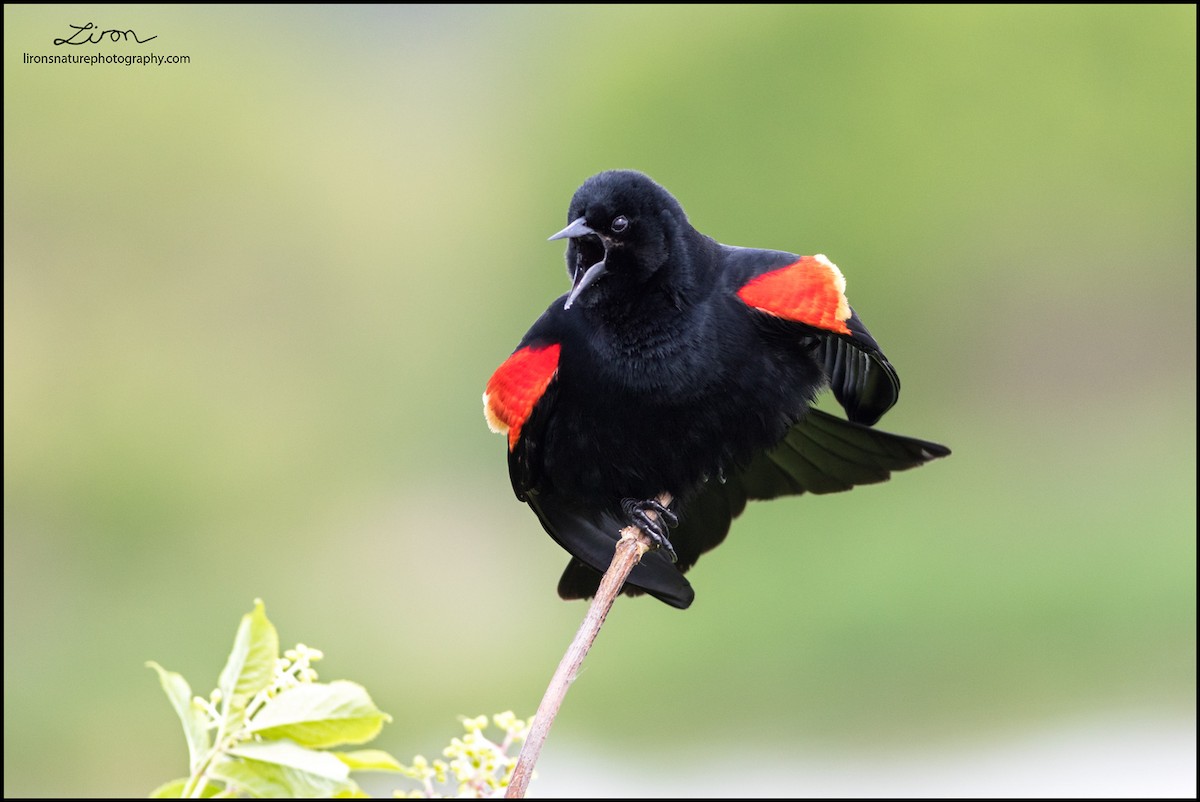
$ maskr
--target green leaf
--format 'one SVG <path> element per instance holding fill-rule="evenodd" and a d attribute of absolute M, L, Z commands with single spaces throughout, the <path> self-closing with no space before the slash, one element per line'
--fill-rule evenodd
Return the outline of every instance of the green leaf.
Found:
<path fill-rule="evenodd" d="M 284 690 L 268 702 L 247 726 L 248 731 L 266 738 L 288 738 L 305 746 L 322 748 L 344 744 L 364 743 L 375 737 L 390 716 L 378 710 L 363 687 L 353 682 L 340 680 L 330 683 L 306 683 Z"/>
<path fill-rule="evenodd" d="M 346 752 L 334 752 L 330 753 L 349 767 L 353 771 L 393 771 L 402 772 L 404 768 L 395 757 L 382 750 L 369 749 Z"/>
<path fill-rule="evenodd" d="M 209 776 L 225 783 L 233 790 L 256 797 L 326 797 L 353 791 L 358 787 L 348 779 L 339 780 L 283 764 L 252 759 L 222 756 L 209 769 Z"/>
<path fill-rule="evenodd" d="M 286 740 L 275 740 L 262 742 L 246 742 L 227 750 L 228 754 L 256 761 L 290 767 L 323 778 L 340 781 L 348 779 L 350 770 L 344 763 L 330 753 L 312 750 Z"/>
<path fill-rule="evenodd" d="M 193 704 L 193 697 L 189 684 L 179 673 L 167 671 L 155 661 L 150 661 L 145 664 L 157 672 L 162 686 L 182 723 L 189 752 L 189 766 L 192 771 L 196 769 L 210 747 L 206 716 L 203 711 Z"/>
<path fill-rule="evenodd" d="M 279 654 L 279 641 L 276 629 L 266 617 L 264 605 L 261 599 L 255 599 L 255 610 L 243 616 L 237 633 L 232 651 L 218 681 L 218 687 L 222 695 L 222 711 L 226 718 L 226 732 L 235 728 L 251 697 L 271 684 Z"/>
<path fill-rule="evenodd" d="M 188 781 L 188 778 L 183 778 L 165 783 L 152 791 L 148 797 L 154 799 L 171 798 L 182 798 L 183 791 Z"/>

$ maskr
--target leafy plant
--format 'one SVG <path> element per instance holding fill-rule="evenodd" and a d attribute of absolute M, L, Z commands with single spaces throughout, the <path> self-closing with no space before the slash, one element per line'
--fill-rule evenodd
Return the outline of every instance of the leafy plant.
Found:
<path fill-rule="evenodd" d="M 390 717 L 376 707 L 363 687 L 350 681 L 318 682 L 313 664 L 322 658 L 322 652 L 300 644 L 279 656 L 279 637 L 265 613 L 263 602 L 256 599 L 254 610 L 243 617 L 230 655 L 209 698 L 195 697 L 183 676 L 152 662 L 146 664 L 157 672 L 163 688 L 182 723 L 189 752 L 189 776 L 163 784 L 150 795 L 157 798 L 250 796 L 259 797 L 364 796 L 350 774 L 356 771 L 402 771 L 399 761 L 381 750 L 327 751 L 330 747 L 364 743 L 375 737 Z"/>
<path fill-rule="evenodd" d="M 156 670 L 163 688 L 182 723 L 189 752 L 190 775 L 164 784 L 150 794 L 155 798 L 367 796 L 350 775 L 358 771 L 395 772 L 417 781 L 420 787 L 397 796 L 429 797 L 444 796 L 488 797 L 500 794 L 508 785 L 517 759 L 507 751 L 525 740 L 530 728 L 510 711 L 496 715 L 491 720 L 503 735 L 497 740 L 487 738 L 488 717 L 464 718 L 465 733 L 442 751 L 445 758 L 430 761 L 418 755 L 407 767 L 382 750 L 327 751 L 332 747 L 370 742 L 391 718 L 376 707 L 363 687 L 350 681 L 319 682 L 313 664 L 323 658 L 321 651 L 299 644 L 279 655 L 279 638 L 259 599 L 253 611 L 243 616 L 229 657 L 209 698 L 194 696 L 185 678 L 150 661 L 147 666 Z"/>

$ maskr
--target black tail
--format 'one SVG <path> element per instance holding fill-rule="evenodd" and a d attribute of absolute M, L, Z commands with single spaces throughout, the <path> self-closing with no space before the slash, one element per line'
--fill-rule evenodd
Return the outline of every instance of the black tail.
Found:
<path fill-rule="evenodd" d="M 562 599 L 590 598 L 596 594 L 602 574 L 610 567 L 621 529 L 630 524 L 611 513 L 573 509 L 556 496 L 543 493 L 528 495 L 527 501 L 537 514 L 544 528 L 573 557 L 559 582 L 558 593 Z M 628 595 L 647 593 L 674 607 L 686 609 L 695 597 L 693 588 L 662 550 L 647 552 L 632 570 L 622 592 Z"/>
<path fill-rule="evenodd" d="M 623 592 L 632 596 L 644 591 L 675 607 L 687 608 L 695 594 L 683 575 L 703 554 L 724 540 L 732 520 L 742 512 L 747 501 L 807 493 L 824 494 L 887 480 L 892 472 L 909 469 L 951 453 L 947 447 L 924 440 L 892 434 L 841 419 L 814 409 L 790 429 L 782 442 L 723 483 L 711 480 L 694 498 L 682 500 L 679 525 L 669 535 L 679 559 L 674 565 L 660 552 L 649 552 L 632 572 Z M 557 592 L 563 599 L 586 598 L 595 595 L 602 574 L 611 560 L 618 530 L 627 524 L 607 514 L 595 523 L 581 513 L 548 508 L 529 499 L 549 533 L 574 556 L 562 575 Z"/>

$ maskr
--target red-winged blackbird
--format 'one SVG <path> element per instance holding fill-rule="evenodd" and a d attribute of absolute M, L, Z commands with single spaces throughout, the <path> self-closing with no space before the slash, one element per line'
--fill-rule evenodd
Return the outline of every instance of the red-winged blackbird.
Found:
<path fill-rule="evenodd" d="M 549 239 L 568 239 L 566 262 L 573 289 L 549 306 L 485 386 L 484 413 L 492 430 L 507 434 L 509 474 L 516 496 L 532 507 L 546 531 L 572 555 L 557 590 L 564 599 L 594 596 L 623 526 L 636 522 L 663 548 L 650 551 L 633 570 L 622 592 L 634 595 L 644 591 L 675 607 L 688 608 L 695 593 L 683 574 L 706 551 L 718 545 L 748 500 L 847 490 L 950 453 L 946 446 L 869 429 L 897 401 L 900 385 L 897 374 L 844 296 L 844 276 L 826 257 L 722 245 L 693 228 L 676 199 L 646 175 L 631 171 L 607 171 L 587 179 L 570 202 L 567 227 Z M 809 408 L 816 394 L 830 386 L 849 421 Z M 665 491 L 675 499 L 666 510 L 654 499 Z"/>

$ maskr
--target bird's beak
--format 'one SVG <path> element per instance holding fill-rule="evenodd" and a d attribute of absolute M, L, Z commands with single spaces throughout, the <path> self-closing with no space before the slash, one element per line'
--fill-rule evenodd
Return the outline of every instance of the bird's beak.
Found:
<path fill-rule="evenodd" d="M 580 293 L 606 271 L 605 261 L 601 260 L 591 266 L 585 271 L 576 273 L 573 286 L 564 305 L 564 309 L 569 309 Z M 577 238 L 597 233 L 588 226 L 584 217 L 580 217 L 572 222 L 564 229 L 548 238 L 550 241 L 567 238 Z"/>
<path fill-rule="evenodd" d="M 588 226 L 584 217 L 580 217 L 572 222 L 565 228 L 557 233 L 549 237 L 548 241 L 558 240 L 559 239 L 579 237 L 596 233 Z"/>
<path fill-rule="evenodd" d="M 593 265 L 576 278 L 574 285 L 565 302 L 564 309 L 569 309 L 574 301 L 585 288 L 606 271 L 606 264 L 603 260 Z"/>

